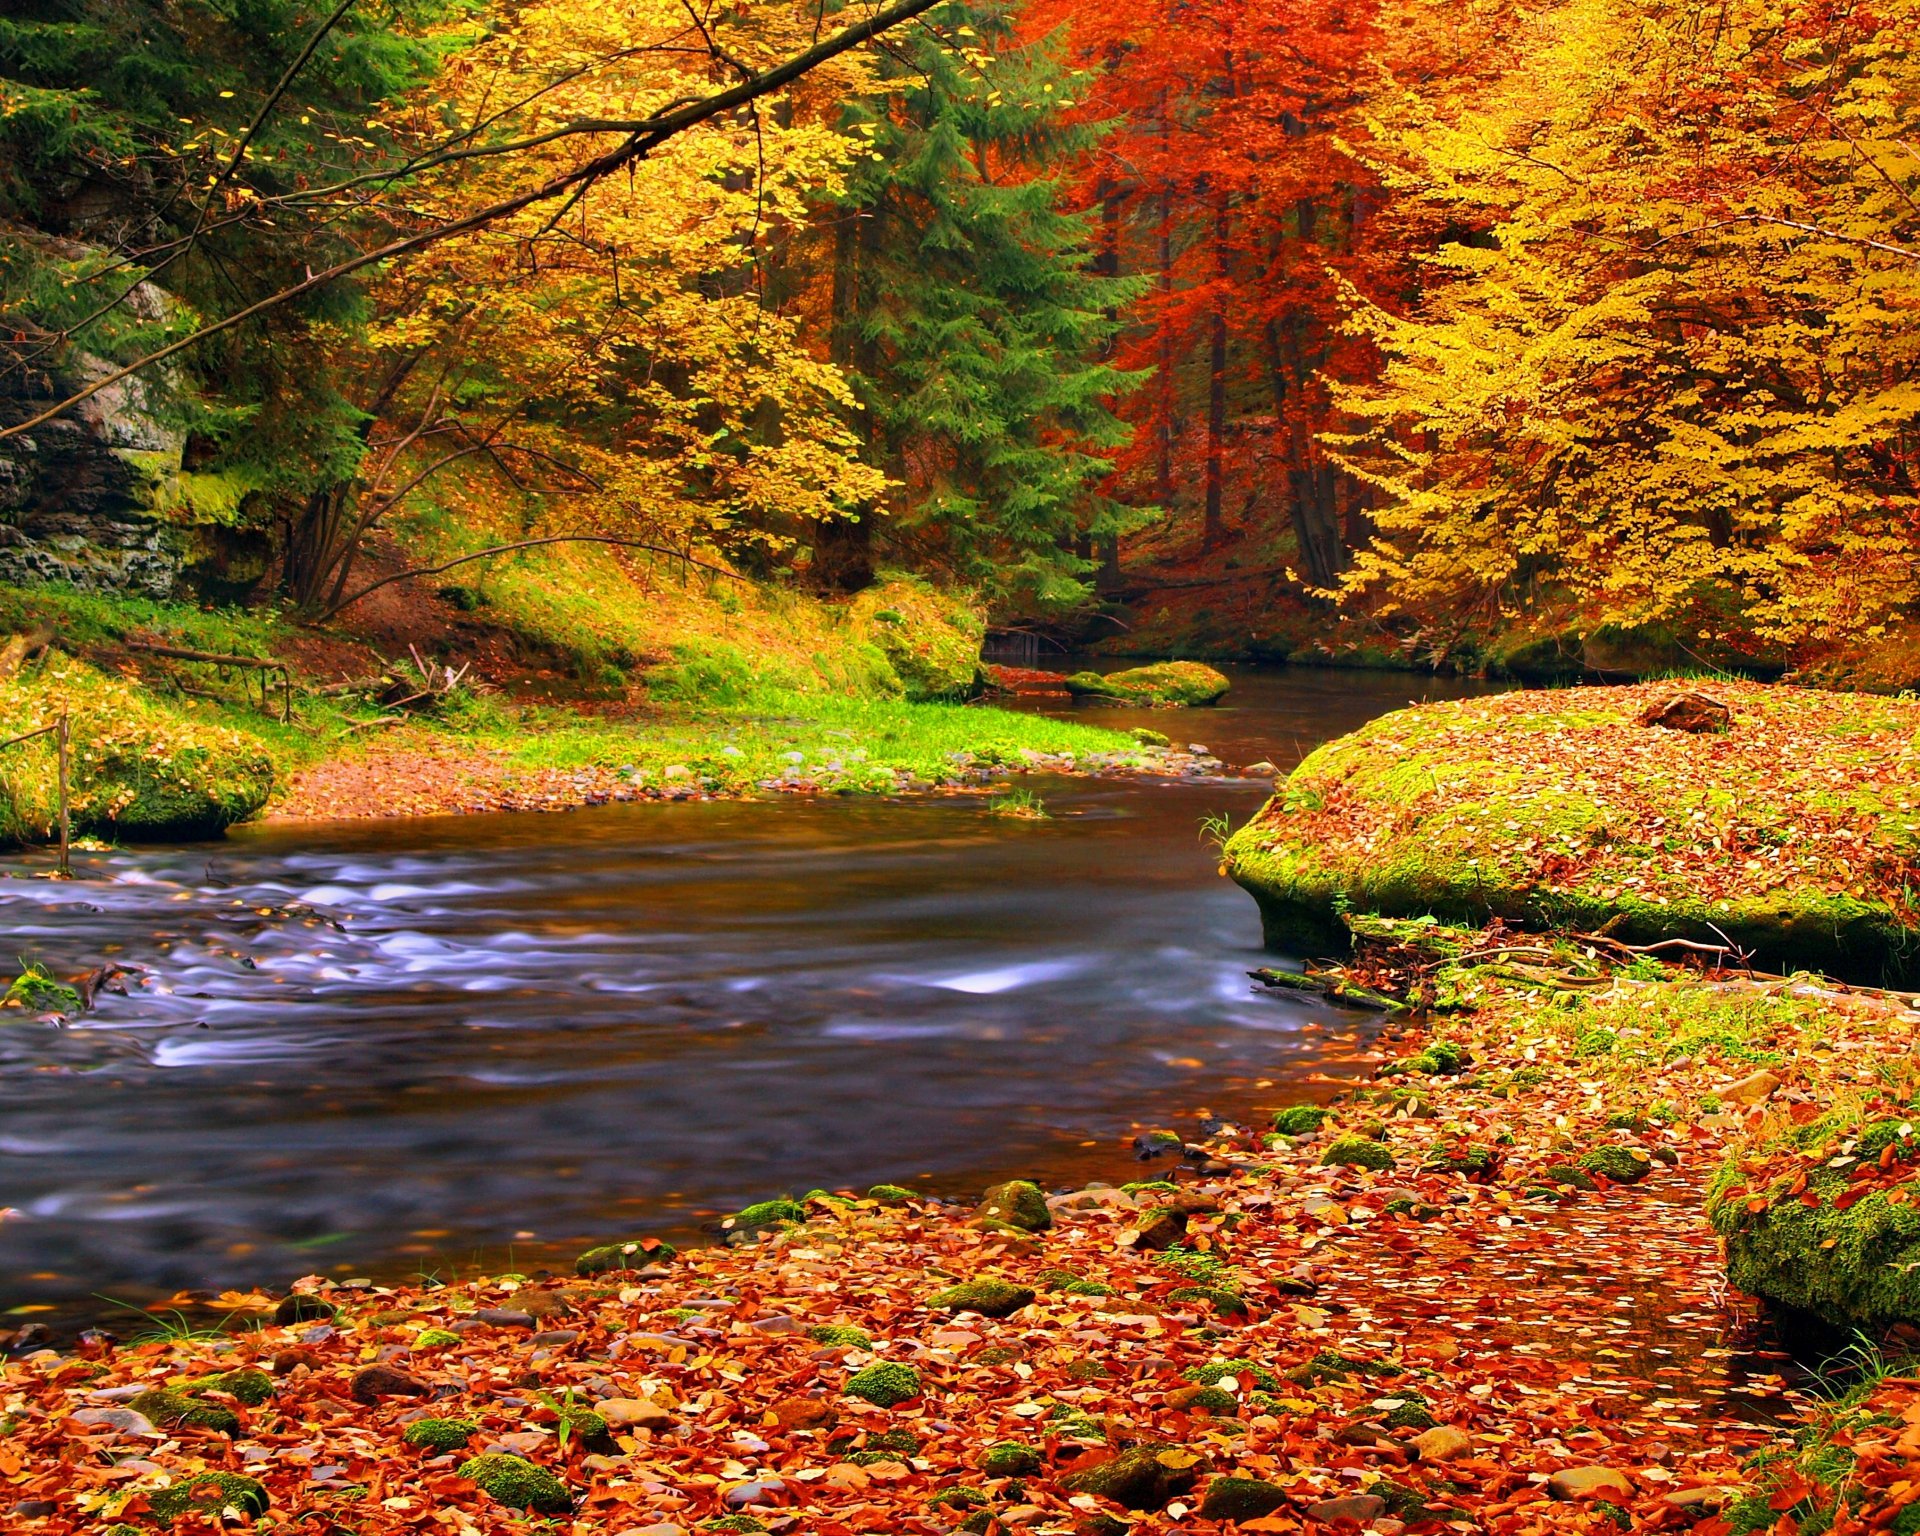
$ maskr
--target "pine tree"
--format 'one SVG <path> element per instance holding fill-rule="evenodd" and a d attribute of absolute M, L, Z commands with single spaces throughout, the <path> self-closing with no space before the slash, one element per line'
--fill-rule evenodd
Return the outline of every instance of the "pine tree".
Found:
<path fill-rule="evenodd" d="M 1017 45 L 1009 9 L 954 3 L 883 68 L 882 90 L 848 105 L 842 126 L 872 146 L 850 175 L 833 236 L 832 353 L 854 379 L 869 458 L 900 483 L 883 528 L 888 547 L 1018 603 L 1044 609 L 1083 597 L 1090 542 L 1135 525 L 1141 515 L 1099 494 L 1111 451 L 1126 440 L 1112 403 L 1139 380 L 1106 362 L 1117 310 L 1133 296 L 1134 283 L 1098 271 L 1091 219 L 1067 211 L 1058 168 L 1102 130 L 1066 120 L 1079 78 L 1063 66 L 1052 40 Z M 831 585 L 856 587 L 871 577 L 876 510 L 854 522 L 821 525 L 815 574 Z"/>

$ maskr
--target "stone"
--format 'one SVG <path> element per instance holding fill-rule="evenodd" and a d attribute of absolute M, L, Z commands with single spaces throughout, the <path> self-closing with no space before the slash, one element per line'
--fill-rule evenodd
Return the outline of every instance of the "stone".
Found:
<path fill-rule="evenodd" d="M 579 1338 L 579 1331 L 574 1329 L 555 1329 L 535 1333 L 529 1341 L 532 1345 L 540 1347 L 560 1347 L 573 1342 Z"/>
<path fill-rule="evenodd" d="M 770 1336 L 785 1336 L 806 1333 L 807 1325 L 799 1320 L 785 1314 L 776 1314 L 754 1320 L 748 1325 L 756 1332 Z"/>
<path fill-rule="evenodd" d="M 1307 1506 L 1303 1512 L 1308 1518 L 1326 1523 L 1342 1520 L 1351 1520 L 1363 1525 L 1371 1523 L 1386 1512 L 1386 1501 L 1377 1495 L 1355 1494 L 1324 1499 Z"/>
<path fill-rule="evenodd" d="M 1052 1227 L 1052 1215 L 1043 1191 L 1031 1181 L 1013 1180 L 988 1188 L 976 1213 L 976 1219 L 1010 1227 L 1029 1233 L 1044 1232 Z"/>
<path fill-rule="evenodd" d="M 1693 734 L 1721 733 L 1731 728 L 1732 710 L 1723 702 L 1699 691 L 1689 690 L 1671 695 L 1648 706 L 1638 718 L 1638 724 L 1647 727 L 1658 727 Z"/>
<path fill-rule="evenodd" d="M 1164 1155 L 1172 1154 L 1177 1155 L 1184 1151 L 1184 1140 L 1177 1132 L 1165 1129 L 1151 1129 L 1138 1133 L 1133 1139 L 1134 1151 L 1145 1161 Z"/>
<path fill-rule="evenodd" d="M 776 1477 L 762 1477 L 736 1486 L 728 1490 L 724 1496 L 724 1502 L 732 1509 L 741 1509 L 759 1505 L 776 1503 L 787 1487 L 782 1480 Z"/>
<path fill-rule="evenodd" d="M 1631 1499 L 1635 1491 L 1626 1475 L 1615 1469 L 1601 1466 L 1589 1466 L 1562 1470 L 1552 1475 L 1547 1485 L 1550 1496 L 1559 1500 L 1579 1500 L 1606 1498 L 1614 1502 Z"/>
<path fill-rule="evenodd" d="M 1441 1462 L 1457 1459 L 1470 1453 L 1474 1443 L 1470 1435 L 1456 1426 L 1441 1424 L 1425 1430 L 1413 1438 L 1411 1445 L 1422 1461 Z"/>
<path fill-rule="evenodd" d="M 1288 1502 L 1287 1492 L 1276 1484 L 1256 1479 L 1237 1477 L 1217 1477 L 1209 1483 L 1198 1510 L 1199 1517 L 1204 1520 L 1235 1521 L 1258 1519 L 1282 1509 Z"/>
<path fill-rule="evenodd" d="M 1071 1493 L 1089 1493 L 1112 1500 L 1130 1510 L 1147 1511 L 1162 1509 L 1173 1498 L 1192 1489 L 1203 1469 L 1202 1457 L 1181 1447 L 1149 1444 L 1128 1449 L 1111 1458 L 1065 1476 L 1060 1484 Z"/>
<path fill-rule="evenodd" d="M 71 1416 L 71 1422 L 89 1426 L 110 1428 L 120 1435 L 135 1436 L 158 1436 L 159 1432 L 151 1421 L 143 1414 L 128 1408 L 90 1407 L 77 1410 Z"/>
<path fill-rule="evenodd" d="M 22 1519 L 41 1519 L 50 1517 L 58 1512 L 59 1506 L 55 1500 L 30 1498 L 18 1501 L 12 1507 L 11 1514 Z"/>
<path fill-rule="evenodd" d="M 1673 1509 L 1691 1512 L 1714 1513 L 1739 1497 L 1740 1490 L 1721 1485 L 1702 1485 L 1666 1491 L 1662 1496 L 1663 1502 Z"/>
<path fill-rule="evenodd" d="M 786 1433 L 801 1430 L 831 1430 L 837 1425 L 839 1416 L 836 1410 L 825 1400 L 806 1396 L 794 1396 L 777 1400 L 767 1409 L 773 1416 L 777 1427 Z"/>
<path fill-rule="evenodd" d="M 375 1364 L 361 1368 L 351 1379 L 350 1394 L 355 1401 L 372 1405 L 387 1396 L 426 1397 L 433 1394 L 433 1387 L 421 1378 L 391 1365 Z"/>
<path fill-rule="evenodd" d="M 1163 1207 L 1148 1212 L 1133 1233 L 1135 1247 L 1150 1251 L 1163 1251 L 1181 1244 L 1185 1240 L 1187 1218 L 1184 1212 Z"/>
<path fill-rule="evenodd" d="M 1747 1107 L 1766 1101 L 1782 1086 L 1782 1079 L 1775 1073 L 1762 1069 L 1734 1082 L 1719 1087 L 1712 1091 L 1724 1102 Z"/>
<path fill-rule="evenodd" d="M 611 1429 L 643 1429 L 657 1431 L 672 1427 L 677 1421 L 675 1415 L 667 1409 L 649 1400 L 624 1397 L 612 1397 L 597 1402 L 594 1407 Z"/>
<path fill-rule="evenodd" d="M 297 1292 L 285 1298 L 275 1307 L 274 1319 L 275 1325 L 286 1326 L 302 1322 L 331 1321 L 337 1314 L 337 1307 L 320 1297 Z"/>
<path fill-rule="evenodd" d="M 524 1310 L 497 1308 L 476 1309 L 470 1316 L 471 1321 L 482 1324 L 497 1327 L 533 1329 L 535 1320 L 531 1313 Z"/>
<path fill-rule="evenodd" d="M 488 1454 L 472 1458 L 458 1468 L 457 1475 L 474 1483 L 497 1502 L 509 1508 L 530 1510 L 540 1514 L 566 1514 L 572 1512 L 573 1500 L 566 1484 L 550 1471 L 512 1455 Z"/>

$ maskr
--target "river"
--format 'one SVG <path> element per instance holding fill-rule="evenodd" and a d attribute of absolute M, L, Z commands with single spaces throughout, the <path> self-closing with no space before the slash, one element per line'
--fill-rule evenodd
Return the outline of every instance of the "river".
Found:
<path fill-rule="evenodd" d="M 1254 905 L 1216 872 L 1202 820 L 1251 813 L 1266 785 L 1240 777 L 1177 782 L 1038 779 L 1050 821 L 995 819 L 978 797 L 621 805 L 568 813 L 250 827 L 216 843 L 84 856 L 77 883 L 0 878 L 0 909 L 14 954 L 71 974 L 111 960 L 134 970 L 132 985 L 66 1027 L 1 1025 L 0 1305 L 82 1313 L 186 1289 L 279 1284 L 308 1271 L 377 1276 L 557 1262 L 590 1241 L 645 1231 L 674 1234 L 756 1198 L 885 1180 L 968 1195 L 996 1176 L 1127 1177 L 1132 1129 L 1311 1094 L 1365 1050 L 1364 1017 L 1256 992 L 1244 973 L 1261 958 Z M 1240 669 L 1221 709 L 1149 713 L 1083 706 L 1085 717 L 1176 732 L 1239 767 L 1263 758 L 1285 769 L 1314 745 L 1410 700 L 1478 692 L 1480 685 L 1371 673 Z M 10 862 L 15 877 L 46 867 L 36 856 Z"/>

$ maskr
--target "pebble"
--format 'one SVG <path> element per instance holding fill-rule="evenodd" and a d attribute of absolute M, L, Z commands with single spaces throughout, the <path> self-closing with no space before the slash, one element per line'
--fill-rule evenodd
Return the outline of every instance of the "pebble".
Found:
<path fill-rule="evenodd" d="M 85 1425 L 110 1427 L 119 1434 L 137 1436 L 157 1436 L 159 1432 L 150 1420 L 140 1413 L 127 1408 L 91 1407 L 77 1410 L 71 1416 L 72 1422 Z"/>
<path fill-rule="evenodd" d="M 611 1397 L 597 1402 L 595 1408 L 605 1419 L 610 1428 L 641 1428 L 657 1430 L 672 1426 L 676 1422 L 674 1414 L 651 1401 L 622 1397 Z"/>
<path fill-rule="evenodd" d="M 425 1397 L 432 1395 L 433 1389 L 425 1380 L 390 1365 L 372 1364 L 356 1372 L 351 1381 L 350 1394 L 355 1401 L 372 1405 L 385 1396 Z"/>
<path fill-rule="evenodd" d="M 1306 1507 L 1304 1513 L 1310 1518 L 1324 1523 L 1342 1519 L 1352 1519 L 1364 1525 L 1373 1521 L 1385 1513 L 1386 1505 L 1384 1499 L 1377 1495 L 1360 1494 L 1335 1497 L 1319 1501 Z"/>
<path fill-rule="evenodd" d="M 785 1483 L 778 1478 L 768 1477 L 744 1483 L 729 1490 L 724 1497 L 724 1501 L 730 1508 L 739 1509 L 775 1501 L 779 1495 L 785 1492 Z"/>
<path fill-rule="evenodd" d="M 1413 1438 L 1411 1444 L 1423 1461 L 1440 1462 L 1454 1459 L 1468 1454 L 1474 1448 L 1471 1436 L 1455 1426 L 1443 1424 L 1431 1427 Z"/>
<path fill-rule="evenodd" d="M 1563 1501 L 1610 1495 L 1616 1499 L 1633 1497 L 1633 1487 L 1625 1475 L 1616 1469 L 1598 1466 L 1566 1469 L 1552 1475 L 1547 1485 L 1550 1496 Z"/>

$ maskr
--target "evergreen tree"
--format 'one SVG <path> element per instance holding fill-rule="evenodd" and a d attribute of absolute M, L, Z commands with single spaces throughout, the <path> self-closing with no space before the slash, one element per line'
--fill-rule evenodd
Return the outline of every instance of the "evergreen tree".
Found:
<path fill-rule="evenodd" d="M 889 550 L 987 589 L 1003 601 L 1045 609 L 1084 597 L 1089 543 L 1137 525 L 1142 515 L 1099 494 L 1110 451 L 1126 439 L 1111 404 L 1139 380 L 1105 361 L 1119 309 L 1135 294 L 1135 283 L 1096 270 L 1090 217 L 1064 211 L 1063 177 L 1042 168 L 1070 164 L 1103 129 L 1069 120 L 1080 78 L 1062 65 L 1054 40 L 1016 43 L 1008 7 L 957 3 L 932 14 L 932 25 L 886 57 L 883 90 L 847 106 L 843 127 L 872 145 L 848 179 L 835 229 L 832 290 L 834 358 L 854 376 L 869 456 L 901 485 L 882 527 Z M 831 586 L 858 587 L 872 576 L 875 508 L 854 521 L 822 525 L 816 541 L 816 575 Z"/>

